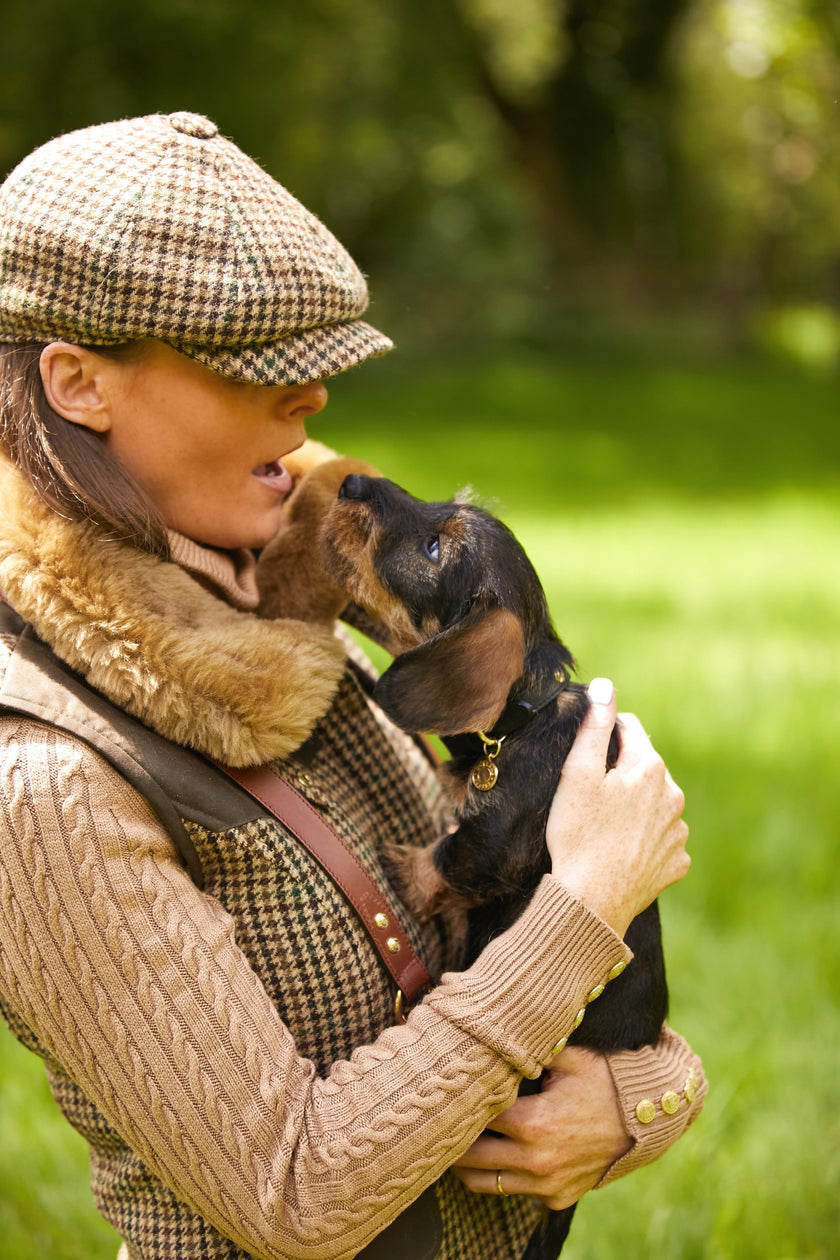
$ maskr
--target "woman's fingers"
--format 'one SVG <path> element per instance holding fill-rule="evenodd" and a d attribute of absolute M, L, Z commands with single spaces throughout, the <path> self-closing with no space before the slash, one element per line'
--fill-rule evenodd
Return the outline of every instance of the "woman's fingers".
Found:
<path fill-rule="evenodd" d="M 532 1195 L 556 1210 L 573 1203 L 598 1183 L 609 1166 L 625 1153 L 631 1142 L 624 1128 L 609 1070 L 602 1055 L 575 1048 L 560 1055 L 547 1073 L 540 1094 L 518 1098 L 511 1107 L 494 1119 L 493 1126 L 499 1136 L 484 1133 L 455 1164 L 454 1171 L 469 1188 L 477 1193 L 496 1194 L 501 1193 Z"/>
<path fill-rule="evenodd" d="M 612 681 L 599 677 L 590 683 L 587 691 L 590 701 L 590 706 L 566 760 L 564 773 L 568 773 L 570 766 L 572 775 L 602 777 L 605 770 L 611 735 L 616 721 L 616 699 Z"/>
<path fill-rule="evenodd" d="M 617 714 L 611 684 L 600 682 L 592 687 L 595 697 L 565 763 L 548 819 L 546 837 L 554 875 L 622 935 L 632 918 L 650 904 L 663 889 L 683 878 L 689 865 L 685 847 L 688 831 L 681 817 L 686 800 L 635 715 L 621 714 L 619 755 L 614 770 L 606 771 L 606 751 Z"/>

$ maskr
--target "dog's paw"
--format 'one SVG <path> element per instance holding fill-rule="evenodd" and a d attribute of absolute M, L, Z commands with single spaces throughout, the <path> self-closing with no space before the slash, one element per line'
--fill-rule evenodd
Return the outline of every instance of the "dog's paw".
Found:
<path fill-rule="evenodd" d="M 304 473 L 288 497 L 278 532 L 262 551 L 257 566 L 257 581 L 260 597 L 258 616 L 265 618 L 285 617 L 316 623 L 329 624 L 337 618 L 348 601 L 348 595 L 326 572 L 320 560 L 319 533 L 324 520 L 336 500 L 341 482 L 350 472 L 362 472 L 368 475 L 375 471 L 366 461 L 337 457 L 319 462 Z M 291 472 L 293 460 L 289 457 L 283 460 Z"/>
<path fill-rule="evenodd" d="M 434 853 L 436 846 L 422 847 L 386 843 L 381 850 L 383 860 L 403 902 L 415 918 L 423 923 L 448 906 L 458 904 L 461 900 L 445 882 L 435 864 Z"/>

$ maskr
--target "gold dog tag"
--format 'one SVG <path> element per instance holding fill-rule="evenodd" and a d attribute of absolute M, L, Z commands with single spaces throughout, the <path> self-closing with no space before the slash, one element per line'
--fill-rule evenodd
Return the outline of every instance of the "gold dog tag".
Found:
<path fill-rule="evenodd" d="M 488 757 L 478 762 L 474 767 L 471 774 L 471 781 L 476 788 L 481 791 L 488 791 L 494 787 L 498 778 L 498 770 L 493 761 Z"/>
<path fill-rule="evenodd" d="M 496 785 L 499 773 L 494 759 L 498 756 L 504 737 L 495 740 L 487 736 L 484 732 L 479 730 L 477 734 L 483 743 L 484 758 L 475 765 L 471 773 L 471 781 L 474 787 L 481 791 L 489 791 Z"/>

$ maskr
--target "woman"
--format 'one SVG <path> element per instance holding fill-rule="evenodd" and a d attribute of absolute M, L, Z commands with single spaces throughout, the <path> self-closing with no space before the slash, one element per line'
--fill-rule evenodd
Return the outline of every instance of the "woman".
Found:
<path fill-rule="evenodd" d="M 384 840 L 427 844 L 435 837 L 434 779 L 413 744 L 374 713 L 332 627 L 258 618 L 255 553 L 276 533 L 292 479 L 281 459 L 292 452 L 297 473 L 322 456 L 304 426 L 327 402 L 323 378 L 389 349 L 388 340 L 360 319 L 368 298 L 361 272 L 322 225 L 202 117 L 180 112 L 102 125 L 53 140 L 22 162 L 0 191 L 0 340 L 4 340 L 0 552 L 2 684 L 0 715 L 0 1007 L 13 1032 L 42 1058 L 58 1105 L 90 1143 L 95 1202 L 124 1239 L 124 1257 L 344 1257 L 396 1248 L 387 1228 L 432 1186 L 402 1253 L 489 1260 L 521 1256 L 544 1203 L 554 1208 L 660 1154 L 696 1116 L 705 1093 L 698 1060 L 669 1029 L 656 1049 L 604 1058 L 561 1048 L 587 998 L 631 959 L 620 937 L 635 914 L 688 870 L 682 797 L 634 718 L 627 716 L 617 770 L 602 772 L 616 705 L 610 683 L 593 687 L 593 709 L 568 761 L 546 835 L 553 866 L 523 917 L 466 971 L 458 972 L 451 921 L 403 925 L 439 984 L 394 1028 L 390 982 L 342 894 L 289 833 L 206 760 L 242 767 L 271 761 L 322 811 L 394 904 L 399 902 L 378 857 Z M 520 1080 L 550 1070 L 538 1096 L 516 1099 Z M 424 1241 L 422 1220 L 441 1214 L 442 1237 Z"/>

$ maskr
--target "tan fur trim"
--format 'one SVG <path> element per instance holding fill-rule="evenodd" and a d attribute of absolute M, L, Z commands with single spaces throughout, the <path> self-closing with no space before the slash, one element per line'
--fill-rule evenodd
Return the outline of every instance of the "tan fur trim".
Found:
<path fill-rule="evenodd" d="M 102 540 L 97 527 L 66 521 L 42 503 L 7 460 L 0 460 L 0 590 L 57 655 L 121 708 L 175 742 L 234 765 L 256 764 L 289 754 L 303 742 L 329 706 L 343 668 L 344 652 L 330 627 L 310 626 L 296 620 L 264 621 L 229 607 L 176 565 L 160 561 L 123 544 Z"/>

